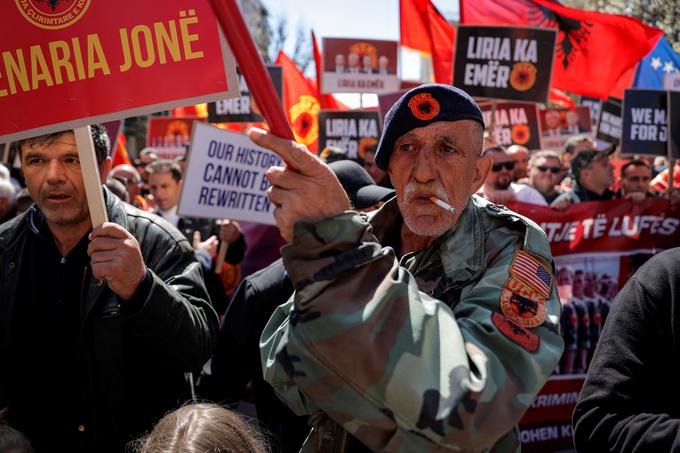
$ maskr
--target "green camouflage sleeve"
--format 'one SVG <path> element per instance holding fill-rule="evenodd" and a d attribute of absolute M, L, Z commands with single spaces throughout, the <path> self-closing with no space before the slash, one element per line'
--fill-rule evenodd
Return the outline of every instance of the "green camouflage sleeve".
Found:
<path fill-rule="evenodd" d="M 296 288 L 293 300 L 279 308 L 263 333 L 261 341 L 264 375 L 282 399 L 299 413 L 325 412 L 370 448 L 379 451 L 437 451 L 442 446 L 454 450 L 477 451 L 489 448 L 512 430 L 557 364 L 564 345 L 558 332 L 560 305 L 554 285 L 550 284 L 542 323 L 528 329 L 508 320 L 501 308 L 501 299 L 511 277 L 509 271 L 523 236 L 510 235 L 491 246 L 487 269 L 477 281 L 464 287 L 454 309 L 420 291 L 409 271 L 400 267 L 392 249 L 378 245 L 365 218 L 355 213 L 346 213 L 315 223 L 297 223 L 293 242 L 283 249 L 284 261 Z"/>

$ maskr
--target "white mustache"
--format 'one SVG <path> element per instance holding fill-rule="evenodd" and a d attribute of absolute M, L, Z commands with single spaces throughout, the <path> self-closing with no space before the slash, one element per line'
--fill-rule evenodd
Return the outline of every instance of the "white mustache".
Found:
<path fill-rule="evenodd" d="M 441 200 L 447 202 L 449 202 L 447 193 L 440 181 L 428 183 L 422 183 L 411 180 L 407 185 L 404 192 L 404 198 L 410 200 L 419 197 L 420 195 L 435 196 Z"/>

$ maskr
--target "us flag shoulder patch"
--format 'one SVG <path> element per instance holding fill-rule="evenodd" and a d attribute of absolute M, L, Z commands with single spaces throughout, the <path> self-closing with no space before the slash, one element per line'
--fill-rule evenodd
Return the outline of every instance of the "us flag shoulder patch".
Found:
<path fill-rule="evenodd" d="M 549 297 L 552 284 L 553 277 L 550 271 L 544 263 L 530 254 L 519 249 L 515 254 L 509 270 L 510 275 L 520 280 L 531 287 L 547 299 Z"/>

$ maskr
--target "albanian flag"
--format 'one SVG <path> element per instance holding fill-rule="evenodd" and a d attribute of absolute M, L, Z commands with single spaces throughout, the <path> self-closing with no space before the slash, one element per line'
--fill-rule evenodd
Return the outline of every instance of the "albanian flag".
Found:
<path fill-rule="evenodd" d="M 552 87 L 583 95 L 604 99 L 608 97 L 621 77 L 642 58 L 649 53 L 663 34 L 661 30 L 648 26 L 637 20 L 626 16 L 607 14 L 570 8 L 549 0 L 461 0 L 461 23 L 468 25 L 519 25 L 558 29 L 558 33 L 552 81 Z"/>
<path fill-rule="evenodd" d="M 280 52 L 275 64 L 282 66 L 283 78 L 284 110 L 292 127 L 296 142 L 306 145 L 311 152 L 316 154 L 318 137 L 318 113 L 321 107 L 317 95 L 316 87 L 304 75 L 292 60 L 284 52 Z"/>

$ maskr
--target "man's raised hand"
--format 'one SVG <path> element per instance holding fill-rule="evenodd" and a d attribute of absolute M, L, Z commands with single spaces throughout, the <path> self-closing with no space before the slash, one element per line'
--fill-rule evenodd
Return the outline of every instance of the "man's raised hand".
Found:
<path fill-rule="evenodd" d="M 349 199 L 338 179 L 329 167 L 300 144 L 272 135 L 261 129 L 251 128 L 247 133 L 249 138 L 258 145 L 274 152 L 287 162 L 287 167 L 271 167 L 266 175 L 272 186 L 268 190 L 269 198 L 275 206 L 274 216 L 282 236 L 289 241 L 293 238 L 293 228 L 296 222 L 318 220 L 335 215 L 350 209 Z"/>

